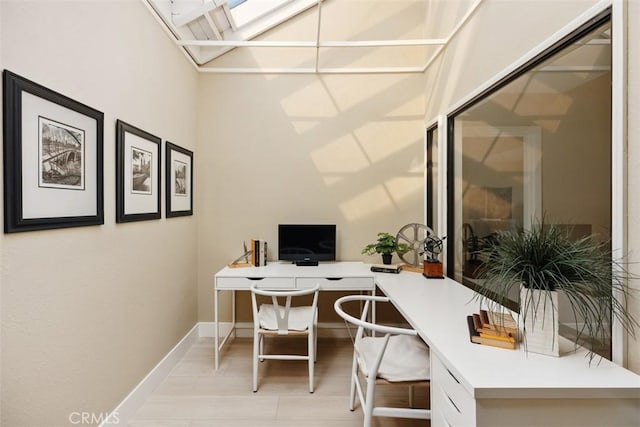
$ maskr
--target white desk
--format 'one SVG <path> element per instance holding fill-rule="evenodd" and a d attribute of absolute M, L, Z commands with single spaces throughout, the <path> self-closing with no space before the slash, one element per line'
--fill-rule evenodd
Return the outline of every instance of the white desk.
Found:
<path fill-rule="evenodd" d="M 429 346 L 431 351 L 431 389 L 432 427 L 447 426 L 509 426 L 545 426 L 640 426 L 640 376 L 618 366 L 607 360 L 595 361 L 589 366 L 585 349 L 556 358 L 524 352 L 521 345 L 518 350 L 508 350 L 469 343 L 466 316 L 478 311 L 478 301 L 472 301 L 474 292 L 452 280 L 426 279 L 419 274 L 403 272 L 398 275 L 375 274 L 376 284 L 384 293 Z"/>
<path fill-rule="evenodd" d="M 262 267 L 224 268 L 215 274 L 214 283 L 215 351 L 215 369 L 218 369 L 220 351 L 235 329 L 235 291 L 248 291 L 253 283 L 259 283 L 258 287 L 274 289 L 281 288 L 298 289 L 310 288 L 319 282 L 321 291 L 364 291 L 375 293 L 374 275 L 370 270 L 370 265 L 359 262 L 337 262 L 321 263 L 317 266 L 296 266 L 296 264 L 271 262 Z M 218 295 L 220 291 L 233 291 L 232 304 L 232 329 L 219 343 L 219 312 Z"/>

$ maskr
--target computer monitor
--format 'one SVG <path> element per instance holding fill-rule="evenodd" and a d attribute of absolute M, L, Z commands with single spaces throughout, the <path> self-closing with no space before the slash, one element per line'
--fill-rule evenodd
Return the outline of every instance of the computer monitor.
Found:
<path fill-rule="evenodd" d="M 323 261 L 332 261 L 336 259 L 336 224 L 279 224 L 278 229 L 278 260 L 297 262 L 304 261 L 314 262 Z"/>

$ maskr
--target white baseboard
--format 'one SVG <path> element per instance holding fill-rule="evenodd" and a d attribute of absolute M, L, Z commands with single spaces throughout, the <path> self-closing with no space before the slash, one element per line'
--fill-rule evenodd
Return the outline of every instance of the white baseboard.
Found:
<path fill-rule="evenodd" d="M 100 425 L 100 427 L 120 426 L 127 426 L 129 421 L 141 406 L 168 375 L 178 362 L 195 342 L 199 336 L 199 324 L 196 324 L 140 382 L 123 400 L 109 415 Z"/>
<path fill-rule="evenodd" d="M 100 425 L 100 427 L 127 426 L 129 421 L 140 407 L 167 376 L 198 338 L 213 338 L 215 334 L 215 322 L 199 322 L 193 327 L 121 402 Z M 349 334 L 344 323 L 331 323 L 327 322 L 318 324 L 318 338 L 349 338 Z M 236 337 L 252 337 L 253 322 L 241 322 L 236 324 Z M 231 331 L 232 323 L 220 323 L 220 336 L 223 337 Z"/>
<path fill-rule="evenodd" d="M 344 323 L 334 322 L 336 323 L 326 322 L 320 322 L 318 325 L 318 338 L 349 338 L 350 336 Z M 253 322 L 238 322 L 236 325 L 236 336 L 243 338 L 251 338 L 253 331 Z M 215 335 L 215 322 L 200 322 L 199 335 L 201 337 L 213 338 Z M 220 323 L 220 337 L 223 337 L 230 332 L 232 325 L 231 323 Z M 350 333 L 355 334 L 355 327 Z"/>
<path fill-rule="evenodd" d="M 215 335 L 215 322 L 198 322 L 198 336 L 202 338 L 213 338 Z M 220 322 L 220 337 L 226 336 L 231 330 L 232 326 L 232 322 Z"/>

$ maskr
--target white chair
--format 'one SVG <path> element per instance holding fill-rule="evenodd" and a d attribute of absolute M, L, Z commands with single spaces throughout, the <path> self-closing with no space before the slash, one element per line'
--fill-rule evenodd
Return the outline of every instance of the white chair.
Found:
<path fill-rule="evenodd" d="M 270 290 L 258 288 L 258 284 L 253 284 L 251 288 L 253 316 L 254 322 L 253 364 L 253 391 L 256 392 L 258 388 L 258 363 L 265 360 L 307 360 L 309 372 L 309 392 L 314 393 L 314 366 L 317 349 L 317 304 L 319 284 L 312 288 L 299 290 Z M 307 355 L 264 354 L 264 336 L 275 337 L 289 336 L 294 337 L 306 336 L 308 341 Z M 292 298 L 305 296 L 313 294 L 313 300 L 311 306 L 291 306 Z M 258 308 L 257 296 L 264 296 L 271 297 L 272 304 L 261 304 Z"/>
<path fill-rule="evenodd" d="M 341 318 L 358 327 L 355 339 L 350 391 L 350 410 L 355 410 L 355 397 L 356 391 L 364 414 L 364 427 L 370 427 L 374 416 L 422 419 L 431 419 L 431 410 L 423 409 L 374 406 L 376 385 L 385 384 L 401 384 L 409 386 L 409 407 L 413 403 L 413 387 L 420 385 L 429 386 L 430 372 L 429 349 L 417 335 L 416 330 L 375 324 L 367 321 L 371 303 L 388 302 L 388 297 L 361 295 L 352 295 L 339 298 L 334 305 L 335 310 Z M 342 305 L 350 301 L 364 303 L 361 319 L 351 316 L 343 310 Z M 366 395 L 360 382 L 359 373 L 366 379 Z"/>

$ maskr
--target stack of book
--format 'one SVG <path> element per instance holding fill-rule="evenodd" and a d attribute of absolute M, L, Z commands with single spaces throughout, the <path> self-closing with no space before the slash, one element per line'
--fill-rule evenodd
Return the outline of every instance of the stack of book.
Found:
<path fill-rule="evenodd" d="M 474 343 L 509 349 L 515 349 L 517 346 L 517 339 L 518 333 L 517 324 L 510 313 L 489 312 L 485 310 L 481 310 L 480 312 L 467 316 L 467 322 L 469 331 L 470 341 Z"/>
<path fill-rule="evenodd" d="M 251 239 L 251 244 L 250 248 L 251 252 L 251 263 L 255 266 L 267 266 L 267 242 L 263 240 L 257 239 Z"/>
<path fill-rule="evenodd" d="M 391 273 L 396 274 L 400 273 L 402 266 L 397 264 L 373 264 L 370 269 L 373 272 Z"/>

